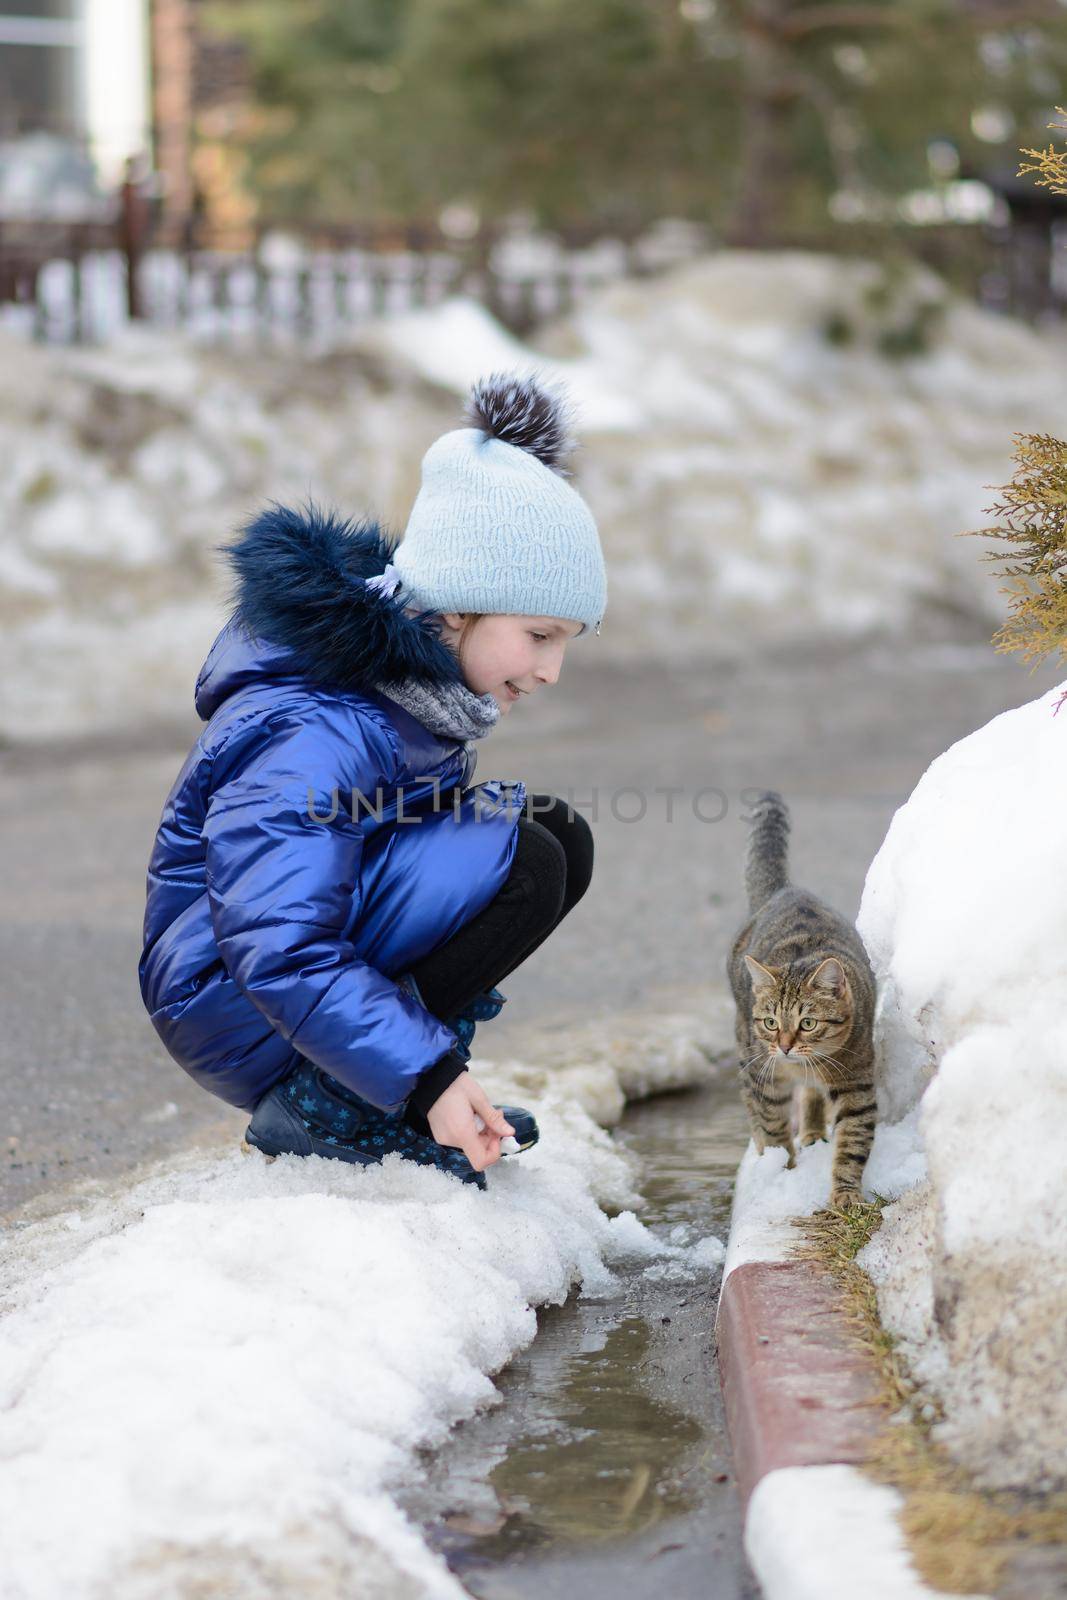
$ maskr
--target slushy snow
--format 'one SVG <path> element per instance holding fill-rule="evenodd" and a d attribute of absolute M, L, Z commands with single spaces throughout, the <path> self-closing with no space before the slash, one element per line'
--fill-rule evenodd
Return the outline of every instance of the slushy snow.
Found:
<path fill-rule="evenodd" d="M 227 611 L 228 577 L 214 551 L 267 498 L 300 504 L 309 494 L 353 517 L 374 512 L 399 534 L 418 488 L 421 455 L 438 434 L 460 424 L 463 399 L 472 379 L 500 366 L 563 381 L 576 408 L 580 447 L 569 463 L 598 520 L 612 585 L 602 637 L 576 648 L 574 662 L 745 649 L 828 631 L 840 639 L 874 632 L 942 637 L 948 616 L 987 631 L 1003 606 L 963 528 L 981 525 L 990 486 L 1008 478 L 1013 430 L 1055 431 L 1065 400 L 1063 349 L 1056 337 L 952 301 L 929 354 L 894 362 L 879 355 L 864 332 L 863 296 L 879 273 L 873 265 L 800 254 L 720 253 L 653 279 L 615 283 L 524 344 L 470 300 L 455 300 L 356 327 L 338 348 L 322 354 L 203 347 L 176 335 L 134 327 L 103 348 L 43 349 L 0 329 L 5 382 L 0 409 L 0 673 L 5 684 L 0 737 L 38 739 L 190 715 L 194 677 Z M 839 314 L 851 316 L 860 334 L 847 349 L 829 345 L 822 329 Z"/>
<path fill-rule="evenodd" d="M 510 1098 L 519 1076 L 532 1086 L 543 1139 L 534 1150 L 491 1169 L 487 1194 L 393 1157 L 370 1169 L 296 1158 L 198 1154 L 172 1161 L 123 1191 L 7 1233 L 0 1252 L 0 1506 L 5 1600 L 160 1600 L 202 1592 L 257 1600 L 271 1593 L 458 1598 L 464 1591 L 397 1508 L 395 1492 L 418 1469 L 417 1452 L 441 1443 L 452 1425 L 499 1398 L 490 1377 L 536 1335 L 536 1306 L 562 1302 L 571 1290 L 594 1296 L 610 1293 L 618 1266 L 693 1280 L 722 1262 L 719 1240 L 655 1236 L 637 1219 L 634 1162 L 588 1114 L 613 1103 L 603 1063 L 573 1063 L 560 1085 L 523 1063 L 478 1064 L 478 1075 L 496 1099 Z M 666 1022 L 662 1052 L 665 1081 L 678 1081 L 686 1020 Z M 690 1039 L 691 1076 L 707 1072 L 707 1055 Z"/>
<path fill-rule="evenodd" d="M 916 1377 L 939 1397 L 946 1417 L 934 1435 L 987 1484 L 1047 1486 L 1067 1480 L 1067 1082 L 1063 1041 L 1067 988 L 1067 835 L 1062 822 L 1067 779 L 1067 713 L 1055 711 L 1063 686 L 964 737 L 934 761 L 892 823 L 866 879 L 858 923 L 880 983 L 877 1035 L 882 1115 L 903 1121 L 879 1129 L 879 1139 L 903 1140 L 895 1185 L 880 1192 L 898 1195 L 903 1176 L 910 1185 L 859 1259 L 877 1284 L 883 1321 L 899 1338 Z M 926 1168 L 916 1183 L 915 1162 Z"/>

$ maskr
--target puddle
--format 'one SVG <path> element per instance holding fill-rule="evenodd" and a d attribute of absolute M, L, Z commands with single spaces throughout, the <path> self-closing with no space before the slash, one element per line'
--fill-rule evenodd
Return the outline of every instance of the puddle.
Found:
<path fill-rule="evenodd" d="M 561 1362 L 555 1406 L 557 1425 L 547 1438 L 527 1437 L 517 1443 L 489 1477 L 501 1505 L 517 1508 L 504 1529 L 506 1542 L 549 1543 L 559 1540 L 610 1540 L 651 1525 L 669 1512 L 690 1504 L 683 1476 L 675 1472 L 680 1458 L 703 1437 L 698 1422 L 661 1404 L 634 1384 L 634 1369 L 647 1360 L 653 1340 L 644 1317 L 628 1316 L 607 1334 L 601 1347 Z"/>
<path fill-rule="evenodd" d="M 602 1594 L 616 1600 L 666 1590 L 674 1600 L 712 1595 L 718 1600 L 758 1595 L 741 1552 L 741 1528 L 713 1352 L 713 1321 L 720 1274 L 669 1263 L 668 1269 L 638 1264 L 622 1272 L 609 1298 L 572 1300 L 540 1314 L 538 1339 L 496 1379 L 503 1403 L 457 1429 L 447 1445 L 427 1462 L 426 1478 L 403 1502 L 471 1594 L 481 1600 L 533 1596 Z M 641 1188 L 649 1203 L 641 1219 L 674 1244 L 714 1234 L 726 1241 L 735 1170 L 749 1134 L 731 1074 L 705 1089 L 661 1098 L 629 1110 L 618 1136 L 638 1152 L 646 1166 Z"/>

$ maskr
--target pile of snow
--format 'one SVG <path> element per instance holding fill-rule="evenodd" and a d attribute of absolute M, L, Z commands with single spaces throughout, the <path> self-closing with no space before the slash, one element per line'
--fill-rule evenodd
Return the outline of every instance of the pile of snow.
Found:
<path fill-rule="evenodd" d="M 942 1590 L 932 1590 L 917 1574 L 899 1518 L 905 1502 L 902 1494 L 865 1476 L 859 1468 L 843 1464 L 778 1468 L 767 1473 L 754 1488 L 746 1513 L 745 1548 L 764 1600 L 852 1600 L 857 1592 L 856 1573 L 863 1572 L 862 1592 L 866 1600 L 959 1600 Z"/>
<path fill-rule="evenodd" d="M 454 405 L 409 372 L 382 374 L 381 363 L 353 354 L 335 362 L 199 349 L 140 328 L 107 349 L 51 349 L 31 346 L 0 330 L 0 358 L 7 380 L 0 398 L 0 446 L 6 469 L 0 477 L 0 672 L 5 683 L 0 736 L 31 739 L 132 726 L 159 718 L 191 717 L 195 675 L 228 611 L 229 577 L 214 551 L 268 497 L 299 505 L 311 494 L 352 514 L 404 503 L 415 495 L 420 454 L 433 434 L 448 426 Z"/>
<path fill-rule="evenodd" d="M 867 877 L 858 923 L 880 982 L 878 1033 L 881 1114 L 901 1121 L 878 1132 L 900 1144 L 900 1166 L 881 1193 L 899 1194 L 904 1179 L 915 1186 L 886 1211 L 883 1227 L 859 1259 L 877 1282 L 883 1321 L 899 1336 L 917 1379 L 940 1397 L 946 1417 L 935 1433 L 986 1484 L 1045 1486 L 1067 1480 L 1067 1080 L 1063 1037 L 1067 1012 L 1067 835 L 1062 824 L 1067 777 L 1067 712 L 1055 713 L 1062 688 L 998 717 L 939 756 L 896 816 Z M 916 1182 L 915 1164 L 925 1157 L 926 1181 Z M 886 1181 L 872 1168 L 869 1184 Z"/>
<path fill-rule="evenodd" d="M 760 1156 L 751 1141 L 739 1167 L 734 1194 L 730 1234 L 725 1258 L 724 1279 L 747 1262 L 789 1260 L 798 1241 L 794 1219 L 815 1214 L 829 1205 L 833 1144 L 829 1140 L 796 1150 L 796 1168 L 787 1169 L 785 1149 L 770 1147 Z M 879 1124 L 864 1175 L 863 1188 L 865 1197 L 897 1198 L 926 1175 L 913 1118 L 895 1125 Z"/>
<path fill-rule="evenodd" d="M 563 1088 L 539 1081 L 540 1146 L 491 1170 L 487 1194 L 390 1157 L 377 1169 L 284 1157 L 269 1165 L 256 1155 L 191 1156 L 158 1169 L 128 1190 L 10 1233 L 0 1252 L 0 1523 L 4 1528 L 4 1594 L 14 1600 L 150 1600 L 201 1593 L 248 1599 L 272 1593 L 456 1599 L 465 1592 L 397 1508 L 395 1492 L 418 1469 L 417 1452 L 440 1443 L 454 1423 L 499 1398 L 490 1377 L 535 1336 L 535 1306 L 561 1302 L 574 1287 L 592 1296 L 611 1293 L 613 1268 L 626 1263 L 694 1279 L 723 1259 L 718 1240 L 657 1239 L 637 1218 L 632 1157 L 615 1145 L 584 1108 L 604 1091 L 596 1071 L 584 1087 L 577 1062 Z M 479 1076 L 498 1101 L 511 1082 L 479 1064 Z"/>
<path fill-rule="evenodd" d="M 186 710 L 198 667 L 226 613 L 225 576 L 212 550 L 264 499 L 299 500 L 310 494 L 353 515 L 371 511 L 401 530 L 417 489 L 420 458 L 435 435 L 459 422 L 461 399 L 473 379 L 495 368 L 531 369 L 565 382 L 577 406 L 581 448 L 574 459 L 575 481 L 598 517 L 610 573 L 610 604 L 596 658 L 753 647 L 753 642 L 889 629 L 941 633 L 963 614 L 986 628 L 1001 604 L 973 542 L 954 535 L 981 522 L 989 486 L 1009 476 L 1012 432 L 1055 430 L 1067 399 L 1062 352 L 1054 339 L 961 303 L 950 305 L 928 355 L 889 361 L 865 335 L 865 298 L 880 276 L 872 265 L 807 255 L 722 253 L 652 280 L 616 283 L 524 346 L 472 302 L 457 300 L 356 328 L 342 348 L 320 354 L 206 348 L 146 329 L 129 330 L 106 349 L 42 350 L 0 329 L 0 353 L 7 380 L 0 401 L 0 527 L 0 669 L 6 686 L 0 736 L 32 738 L 133 724 Z M 835 347 L 824 337 L 828 322 L 846 317 L 860 332 L 852 346 Z M 923 293 L 944 293 L 924 277 Z"/>

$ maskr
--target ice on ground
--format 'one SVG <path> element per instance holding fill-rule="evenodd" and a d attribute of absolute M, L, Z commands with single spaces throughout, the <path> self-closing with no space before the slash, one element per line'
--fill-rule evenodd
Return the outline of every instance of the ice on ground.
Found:
<path fill-rule="evenodd" d="M 882 1112 L 915 1132 L 910 1160 L 925 1159 L 926 1177 L 886 1211 L 883 1226 L 860 1258 L 878 1285 L 883 1320 L 899 1337 L 916 1375 L 939 1394 L 946 1416 L 936 1436 L 986 1484 L 1046 1486 L 1067 1480 L 1067 1144 L 1067 1079 L 1062 1042 L 1067 1001 L 1067 838 L 1063 826 L 1063 797 L 1067 789 L 1067 718 L 1055 712 L 1063 687 L 995 718 L 934 761 L 894 820 L 867 877 L 858 922 L 879 979 L 878 1045 Z"/>
<path fill-rule="evenodd" d="M 554 1084 L 542 1068 L 534 1107 L 543 1131 L 538 1147 L 491 1169 L 487 1194 L 393 1157 L 374 1169 L 285 1157 L 191 1155 L 160 1168 L 119 1194 L 9 1232 L 0 1243 L 0 1526 L 4 1526 L 4 1600 L 173 1600 L 197 1591 L 254 1600 L 271 1593 L 455 1599 L 465 1593 L 398 1510 L 394 1492 L 419 1469 L 417 1452 L 440 1443 L 454 1423 L 499 1400 L 491 1376 L 535 1336 L 537 1305 L 562 1302 L 571 1290 L 603 1296 L 620 1266 L 701 1275 L 722 1259 L 716 1239 L 657 1238 L 636 1217 L 635 1162 L 582 1108 L 602 1098 L 602 1074 L 583 1081 L 575 1064 L 570 1079 Z M 479 1065 L 479 1076 L 497 1101 L 509 1090 L 509 1079 Z M 694 1073 L 707 1073 L 707 1056 L 693 1051 Z"/>
<path fill-rule="evenodd" d="M 938 636 L 969 614 L 982 629 L 1001 617 L 1003 604 L 974 543 L 954 535 L 982 522 L 990 485 L 1006 480 L 1015 430 L 1055 431 L 1067 400 L 1063 345 L 1055 338 L 952 300 L 928 354 L 887 361 L 864 335 L 864 297 L 879 274 L 872 265 L 796 253 L 720 253 L 652 279 L 614 283 L 524 345 L 466 299 L 358 327 L 340 348 L 318 355 L 204 347 L 170 334 L 135 327 L 104 348 L 42 349 L 0 329 L 0 355 L 6 378 L 0 409 L 0 672 L 6 685 L 0 737 L 40 739 L 190 713 L 194 677 L 227 610 L 228 577 L 214 551 L 267 498 L 297 503 L 310 495 L 355 517 L 372 511 L 399 533 L 418 489 L 420 457 L 437 434 L 460 423 L 461 400 L 473 377 L 502 366 L 564 381 L 577 409 L 580 446 L 570 465 L 600 524 L 612 588 L 596 659 L 746 648 L 763 639 L 857 636 L 874 629 Z M 845 349 L 826 342 L 826 324 L 849 315 L 860 335 Z M 945 293 L 926 276 L 923 292 Z"/>
<path fill-rule="evenodd" d="M 708 1235 L 691 1242 L 675 1240 L 673 1236 L 669 1242 L 661 1243 L 657 1254 L 665 1255 L 667 1259 L 655 1261 L 644 1269 L 642 1276 L 646 1281 L 671 1282 L 691 1282 L 723 1264 L 726 1248 L 718 1238 Z"/>

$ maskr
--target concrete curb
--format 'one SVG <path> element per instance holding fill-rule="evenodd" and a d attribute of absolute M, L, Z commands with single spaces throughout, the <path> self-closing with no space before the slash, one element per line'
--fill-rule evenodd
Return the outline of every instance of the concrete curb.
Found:
<path fill-rule="evenodd" d="M 784 1213 L 769 1215 L 768 1188 L 779 1168 L 772 1158 L 758 1159 L 750 1148 L 739 1173 L 722 1289 L 716 1319 L 716 1336 L 727 1423 L 744 1510 L 746 1554 L 767 1600 L 853 1600 L 860 1591 L 867 1600 L 949 1600 L 925 1585 L 912 1564 L 897 1518 L 903 1498 L 859 1471 L 886 1419 L 876 1360 L 849 1336 L 846 1312 L 834 1277 L 817 1261 L 796 1258 L 797 1233 Z"/>
<path fill-rule="evenodd" d="M 813 1262 L 752 1262 L 738 1267 L 724 1282 L 717 1315 L 717 1336 L 724 1401 L 740 1491 L 745 1504 L 765 1474 L 781 1468 L 861 1462 L 867 1458 L 883 1417 L 878 1405 L 880 1386 L 874 1364 L 846 1338 L 839 1293 L 828 1273 Z"/>

